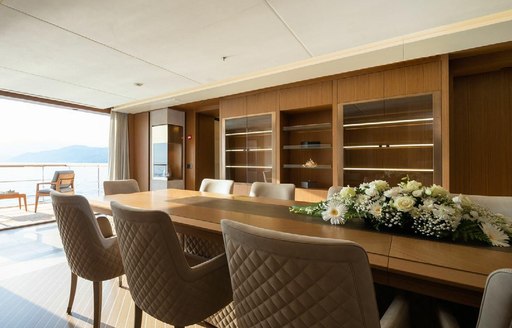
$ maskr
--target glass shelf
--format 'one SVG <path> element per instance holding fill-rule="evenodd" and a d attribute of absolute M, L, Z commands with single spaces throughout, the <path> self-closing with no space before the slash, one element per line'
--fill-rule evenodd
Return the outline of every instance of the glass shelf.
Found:
<path fill-rule="evenodd" d="M 301 149 L 302 150 L 321 149 L 331 149 L 331 144 L 310 144 L 308 145 L 284 145 L 283 148 L 285 150 Z"/>
<path fill-rule="evenodd" d="M 247 149 L 226 149 L 226 152 L 259 152 L 272 151 L 272 148 L 251 148 Z"/>
<path fill-rule="evenodd" d="M 226 137 L 233 136 L 238 136 L 257 135 L 270 135 L 272 134 L 272 130 L 266 130 L 262 131 L 250 131 L 244 132 L 226 133 L 225 135 Z"/>
<path fill-rule="evenodd" d="M 410 168 L 374 168 L 354 167 L 345 167 L 344 170 L 349 171 L 380 171 L 401 172 L 432 172 L 435 170 L 431 169 Z"/>
<path fill-rule="evenodd" d="M 301 164 L 285 164 L 284 163 L 283 168 L 292 168 L 309 169 L 330 169 L 332 168 L 331 165 L 318 165 L 314 167 L 305 167 Z"/>
<path fill-rule="evenodd" d="M 377 149 L 400 148 L 431 148 L 435 145 L 431 144 L 393 144 L 389 145 L 357 145 L 345 146 L 342 148 L 347 149 Z"/>
<path fill-rule="evenodd" d="M 246 169 L 248 168 L 253 169 L 272 169 L 272 166 L 260 166 L 242 165 L 227 165 L 224 167 L 229 168 Z"/>
<path fill-rule="evenodd" d="M 331 129 L 332 124 L 330 123 L 319 123 L 315 124 L 296 125 L 292 126 L 285 126 L 281 129 L 284 131 L 290 131 L 309 130 L 320 130 Z"/>

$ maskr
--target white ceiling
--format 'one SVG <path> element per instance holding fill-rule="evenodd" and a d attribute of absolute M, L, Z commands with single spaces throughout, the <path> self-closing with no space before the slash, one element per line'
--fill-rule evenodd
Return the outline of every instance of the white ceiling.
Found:
<path fill-rule="evenodd" d="M 400 0 L 374 1 L 334 0 L 105 0 L 0 0 L 0 90 L 32 95 L 101 108 L 113 107 L 123 111 L 134 112 L 204 99 L 366 67 L 453 51 L 481 45 L 512 40 L 512 0 L 438 0 L 422 1 Z"/>

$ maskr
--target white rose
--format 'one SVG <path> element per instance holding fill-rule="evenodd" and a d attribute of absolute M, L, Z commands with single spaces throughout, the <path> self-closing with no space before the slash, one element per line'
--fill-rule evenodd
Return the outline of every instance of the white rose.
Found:
<path fill-rule="evenodd" d="M 433 184 L 430 188 L 431 194 L 434 197 L 442 196 L 446 196 L 448 195 L 448 191 L 442 187 L 438 185 Z"/>
<path fill-rule="evenodd" d="M 343 198 L 351 198 L 355 196 L 356 194 L 356 192 L 354 188 L 348 187 L 344 187 L 339 191 L 339 195 Z"/>
<path fill-rule="evenodd" d="M 408 192 L 412 192 L 421 188 L 422 186 L 422 184 L 421 183 L 414 180 L 410 180 L 412 181 L 408 181 L 404 188 L 404 190 Z"/>
<path fill-rule="evenodd" d="M 382 180 L 375 180 L 369 184 L 379 191 L 382 191 L 387 189 L 388 187 L 389 189 L 389 185 L 386 181 Z"/>
<path fill-rule="evenodd" d="M 423 194 L 423 190 L 421 189 L 420 189 L 413 191 L 412 194 L 414 197 L 419 197 Z"/>
<path fill-rule="evenodd" d="M 394 205 L 397 209 L 398 210 L 402 212 L 408 212 L 412 209 L 413 209 L 415 203 L 415 199 L 413 197 L 407 196 L 399 196 L 401 197 L 397 197 L 394 201 Z"/>
<path fill-rule="evenodd" d="M 377 189 L 372 187 L 369 188 L 365 190 L 365 194 L 371 197 L 373 197 L 377 195 L 378 193 Z"/>
<path fill-rule="evenodd" d="M 392 198 L 397 197 L 400 193 L 401 189 L 398 187 L 394 187 L 384 192 L 384 196 L 389 197 L 387 198 Z"/>

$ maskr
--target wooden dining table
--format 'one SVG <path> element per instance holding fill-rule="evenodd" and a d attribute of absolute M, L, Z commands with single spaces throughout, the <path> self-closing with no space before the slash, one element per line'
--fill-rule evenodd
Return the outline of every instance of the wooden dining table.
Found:
<path fill-rule="evenodd" d="M 186 190 L 168 189 L 162 190 L 105 196 L 101 198 L 89 199 L 91 206 L 95 212 L 111 214 L 110 201 L 116 201 L 125 205 L 146 209 L 161 210 L 169 214 L 178 232 L 195 235 L 199 237 L 222 242 L 220 223 L 221 219 L 228 219 L 263 228 L 284 232 L 318 237 L 350 240 L 361 245 L 367 252 L 375 282 L 408 291 L 476 307 L 480 306 L 483 291 L 488 274 L 499 268 L 512 267 L 512 249 L 506 248 L 479 246 L 429 240 L 418 237 L 379 232 L 368 229 L 363 222 L 352 222 L 345 225 L 332 225 L 318 217 L 289 213 L 289 205 L 305 204 L 299 202 L 234 195 L 224 195 Z"/>

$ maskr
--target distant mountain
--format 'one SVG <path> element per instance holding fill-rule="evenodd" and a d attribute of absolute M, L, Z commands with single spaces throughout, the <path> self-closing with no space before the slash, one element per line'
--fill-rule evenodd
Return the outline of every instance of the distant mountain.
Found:
<path fill-rule="evenodd" d="M 22 154 L 9 159 L 8 162 L 41 163 L 108 163 L 108 147 L 92 147 L 77 145 L 67 147 L 53 150 L 37 152 L 31 152 Z"/>

